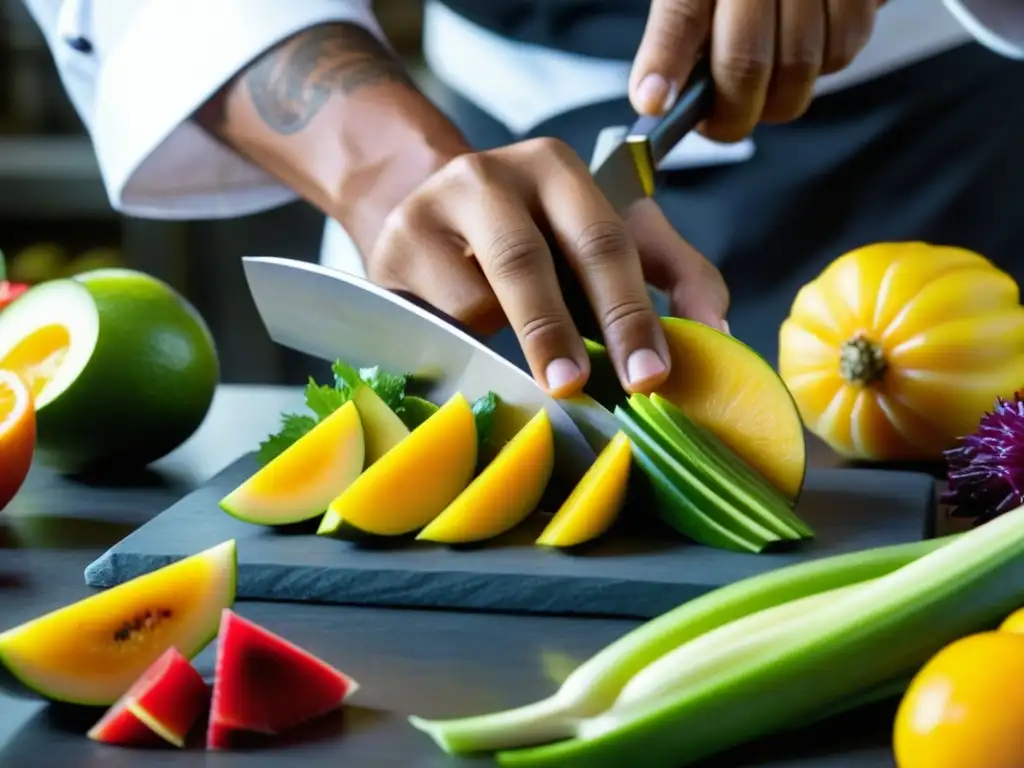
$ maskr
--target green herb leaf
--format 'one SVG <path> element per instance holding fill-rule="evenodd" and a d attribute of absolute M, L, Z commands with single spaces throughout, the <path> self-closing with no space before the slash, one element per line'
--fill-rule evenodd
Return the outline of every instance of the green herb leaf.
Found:
<path fill-rule="evenodd" d="M 392 410 L 397 412 L 404 400 L 408 376 L 390 373 L 376 366 L 371 368 L 364 368 L 359 371 L 359 378 L 375 392 Z"/>
<path fill-rule="evenodd" d="M 308 408 L 317 416 L 317 420 L 320 421 L 326 418 L 343 405 L 350 399 L 349 390 L 340 390 L 334 387 L 326 385 L 320 385 L 310 376 L 305 392 L 305 401 Z"/>
<path fill-rule="evenodd" d="M 282 429 L 261 442 L 258 457 L 261 464 L 266 464 L 311 430 L 317 424 L 350 400 L 355 388 L 365 385 L 374 390 L 389 407 L 401 417 L 405 398 L 405 389 L 409 376 L 383 371 L 376 367 L 358 370 L 339 360 L 332 364 L 333 385 L 321 385 L 310 376 L 305 391 L 305 404 L 314 415 L 283 414 L 282 419 Z"/>
<path fill-rule="evenodd" d="M 360 377 L 357 369 L 340 360 L 336 360 L 332 365 L 332 370 L 335 380 L 335 388 L 341 390 L 353 390 L 364 383 Z"/>
<path fill-rule="evenodd" d="M 493 428 L 495 415 L 499 402 L 497 395 L 493 392 L 489 392 L 472 403 L 472 409 L 475 419 L 478 437 L 478 444 L 482 447 L 488 444 Z"/>
<path fill-rule="evenodd" d="M 260 443 L 257 459 L 261 465 L 267 464 L 316 426 L 317 421 L 314 417 L 307 415 L 286 413 L 281 416 L 281 428 L 277 433 L 270 435 Z"/>

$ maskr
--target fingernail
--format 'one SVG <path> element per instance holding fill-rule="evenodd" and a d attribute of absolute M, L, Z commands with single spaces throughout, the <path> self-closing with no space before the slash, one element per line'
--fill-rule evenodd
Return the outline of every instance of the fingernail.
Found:
<path fill-rule="evenodd" d="M 729 335 L 731 335 L 730 327 L 728 321 L 723 318 L 720 323 L 720 327 L 723 332 Z"/>
<path fill-rule="evenodd" d="M 640 349 L 631 353 L 627 361 L 627 373 L 630 385 L 638 385 L 665 373 L 667 369 L 665 364 L 658 354 L 650 349 Z"/>
<path fill-rule="evenodd" d="M 675 90 L 669 82 L 659 74 L 653 73 L 645 76 L 637 87 L 637 98 L 642 111 L 651 114 L 659 114 L 667 110 L 675 100 Z"/>
<path fill-rule="evenodd" d="M 548 389 L 553 392 L 557 392 L 570 386 L 578 380 L 581 374 L 580 368 L 573 360 L 566 358 L 560 358 L 549 363 L 545 371 L 545 375 Z"/>

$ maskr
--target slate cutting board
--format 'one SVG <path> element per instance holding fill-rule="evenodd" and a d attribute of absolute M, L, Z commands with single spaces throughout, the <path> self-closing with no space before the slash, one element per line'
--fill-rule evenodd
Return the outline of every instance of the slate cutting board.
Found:
<path fill-rule="evenodd" d="M 810 470 L 797 512 L 817 531 L 818 538 L 791 551 L 755 555 L 725 551 L 689 543 L 665 527 L 610 535 L 581 554 L 553 551 L 531 545 L 545 522 L 540 515 L 490 544 L 476 549 L 458 549 L 412 541 L 375 547 L 314 535 L 315 524 L 285 532 L 240 522 L 220 511 L 216 502 L 257 469 L 253 455 L 236 461 L 205 485 L 152 519 L 86 568 L 87 585 L 107 588 L 232 538 L 237 540 L 239 560 L 238 598 L 249 599 L 540 613 L 605 615 L 647 619 L 721 585 L 790 563 L 864 548 L 918 540 L 932 534 L 935 512 L 933 479 L 924 474 L 863 469 Z M 635 515 L 646 510 L 628 509 L 623 514 Z"/>

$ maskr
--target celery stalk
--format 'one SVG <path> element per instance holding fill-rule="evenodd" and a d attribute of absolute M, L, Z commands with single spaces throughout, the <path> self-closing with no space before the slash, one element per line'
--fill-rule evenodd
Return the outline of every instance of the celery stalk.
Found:
<path fill-rule="evenodd" d="M 788 632 L 787 623 L 820 609 L 854 590 L 864 589 L 875 582 L 872 580 L 837 588 L 770 607 L 733 621 L 682 644 L 640 670 L 627 682 L 611 707 L 602 714 L 607 716 L 638 705 L 647 706 L 655 699 L 697 684 L 732 665 L 751 648 L 784 640 Z"/>
<path fill-rule="evenodd" d="M 955 541 L 961 534 L 946 537 L 865 550 L 787 566 L 713 590 L 637 627 L 580 665 L 551 697 L 513 709 L 471 717 L 446 720 L 429 720 L 413 716 L 409 722 L 429 735 L 447 753 L 487 751 L 535 744 L 572 737 L 579 719 L 601 713 L 610 706 L 633 675 L 679 645 L 744 616 L 797 599 L 882 576 Z"/>
<path fill-rule="evenodd" d="M 1024 510 L 1023 506 L 966 533 L 953 542 L 805 616 L 787 622 L 784 637 L 770 637 L 736 655 L 731 666 L 669 696 L 617 713 L 603 713 L 578 724 L 579 737 L 545 746 L 499 753 L 499 763 L 507 766 L 613 768 L 630 764 L 641 754 L 645 768 L 679 768 L 736 745 L 810 719 L 816 713 L 915 670 L 947 644 L 967 634 L 993 626 L 1024 599 Z"/>

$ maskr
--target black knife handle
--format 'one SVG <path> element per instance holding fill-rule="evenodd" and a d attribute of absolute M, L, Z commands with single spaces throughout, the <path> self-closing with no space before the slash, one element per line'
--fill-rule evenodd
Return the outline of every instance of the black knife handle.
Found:
<path fill-rule="evenodd" d="M 641 116 L 629 130 L 629 136 L 644 136 L 648 137 L 655 165 L 659 162 L 691 131 L 710 114 L 714 99 L 714 89 L 709 60 L 705 57 L 698 60 L 686 85 L 673 105 L 665 115 L 659 117 Z"/>

